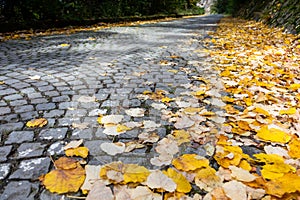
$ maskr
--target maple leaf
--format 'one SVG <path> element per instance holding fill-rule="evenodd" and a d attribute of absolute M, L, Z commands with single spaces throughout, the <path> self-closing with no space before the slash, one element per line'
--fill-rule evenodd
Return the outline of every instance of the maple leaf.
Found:
<path fill-rule="evenodd" d="M 48 122 L 47 119 L 43 118 L 38 118 L 40 119 L 35 119 L 27 122 L 26 125 L 28 127 L 35 127 L 33 128 L 37 127 L 41 127 L 45 126 Z"/>
<path fill-rule="evenodd" d="M 61 194 L 71 192 L 76 192 L 79 190 L 85 179 L 85 171 L 81 166 L 76 160 L 70 158 L 63 157 L 54 162 L 56 169 L 51 171 L 45 175 L 41 176 L 40 180 L 46 188 L 47 189 L 51 192 L 55 192 Z"/>

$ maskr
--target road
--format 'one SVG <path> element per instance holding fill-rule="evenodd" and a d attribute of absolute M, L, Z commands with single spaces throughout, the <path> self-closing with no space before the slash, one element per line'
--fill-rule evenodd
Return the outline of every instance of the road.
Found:
<path fill-rule="evenodd" d="M 104 130 L 97 121 L 99 113 L 104 115 L 113 114 L 125 115 L 124 122 L 133 121 L 151 120 L 161 125 L 154 131 L 162 138 L 168 134 L 172 125 L 168 120 L 162 119 L 160 112 L 151 106 L 154 101 L 138 98 L 145 91 L 156 91 L 160 89 L 167 91 L 169 98 L 186 98 L 183 93 L 189 91 L 188 84 L 197 86 L 197 81 L 193 80 L 192 76 L 200 76 L 211 80 L 219 91 L 217 72 L 212 69 L 209 56 L 203 51 L 204 47 L 201 41 L 206 38 L 209 31 L 214 31 L 222 15 L 209 15 L 128 27 L 114 27 L 97 31 L 80 32 L 69 35 L 54 35 L 35 37 L 30 40 L 11 40 L 0 43 L 0 183 L 0 199 L 60 199 L 61 195 L 54 195 L 43 189 L 38 180 L 39 176 L 48 172 L 53 167 L 49 154 L 56 158 L 64 154 L 62 148 L 69 140 L 84 139 L 84 145 L 90 149 L 88 164 L 102 165 L 114 161 L 118 161 L 143 165 L 149 168 L 156 168 L 148 161 L 157 155 L 154 148 L 140 149 L 114 156 L 109 155 L 99 147 L 104 142 L 110 142 L 117 139 L 103 133 Z M 116 141 L 127 142 L 137 138 L 143 130 L 135 128 L 119 136 Z M 42 117 L 48 119 L 48 124 L 42 128 L 29 128 L 25 125 L 27 121 Z M 126 108 L 146 108 L 146 114 L 143 118 L 125 116 Z M 196 149 L 186 148 L 184 152 L 194 152 L 201 155 L 206 152 L 201 148 Z M 176 104 L 172 101 L 169 105 L 170 110 L 176 110 Z"/>

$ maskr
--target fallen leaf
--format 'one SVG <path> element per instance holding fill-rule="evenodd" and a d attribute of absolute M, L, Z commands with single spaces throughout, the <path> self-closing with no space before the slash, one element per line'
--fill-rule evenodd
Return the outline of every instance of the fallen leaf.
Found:
<path fill-rule="evenodd" d="M 195 183 L 199 188 L 204 190 L 208 192 L 210 192 L 216 188 L 217 188 L 223 185 L 222 184 L 221 179 L 217 176 L 216 172 L 217 171 L 209 166 L 208 167 L 202 168 L 201 168 L 198 170 L 197 170 L 195 178 Z"/>
<path fill-rule="evenodd" d="M 209 166 L 209 161 L 206 159 L 202 157 L 195 154 L 185 154 L 173 160 L 172 163 L 176 169 L 184 171 L 191 171 L 202 168 L 205 168 Z"/>
<path fill-rule="evenodd" d="M 86 198 L 86 200 L 99 200 L 97 199 L 106 200 L 114 200 L 114 196 L 110 188 L 105 185 L 105 184 L 100 181 L 96 181 L 93 185 L 91 189 Z"/>
<path fill-rule="evenodd" d="M 162 125 L 159 124 L 156 124 L 154 121 L 146 120 L 144 121 L 143 122 L 143 128 L 145 129 L 154 130 Z"/>
<path fill-rule="evenodd" d="M 266 189 L 266 193 L 280 198 L 283 197 L 284 194 L 288 193 L 292 193 L 297 191 L 300 192 L 300 176 L 296 174 L 292 173 L 288 173 L 278 178 L 270 181 L 266 183 L 265 187 Z"/>
<path fill-rule="evenodd" d="M 68 144 L 64 146 L 64 150 L 71 149 L 72 148 L 76 148 L 80 146 L 83 142 L 83 139 L 79 139 L 81 140 L 77 140 L 69 142 Z"/>
<path fill-rule="evenodd" d="M 191 142 L 191 137 L 189 133 L 187 131 L 183 130 L 174 130 L 173 129 L 172 134 L 174 136 L 174 140 L 178 143 L 179 147 L 181 144 Z"/>
<path fill-rule="evenodd" d="M 107 179 L 113 183 L 140 183 L 146 181 L 147 178 L 150 173 L 149 170 L 142 166 L 141 166 L 134 164 L 124 164 L 121 162 L 114 162 L 105 165 L 101 168 L 100 173 L 100 177 L 106 180 Z"/>
<path fill-rule="evenodd" d="M 280 115 L 284 115 L 284 114 L 288 115 L 292 115 L 296 113 L 297 112 L 296 108 L 292 107 L 286 110 L 280 110 L 279 113 Z"/>
<path fill-rule="evenodd" d="M 101 144 L 100 147 L 103 151 L 110 155 L 114 155 L 122 153 L 125 151 L 125 144 L 121 142 L 111 143 L 105 142 Z"/>
<path fill-rule="evenodd" d="M 124 116 L 122 115 L 108 115 L 100 117 L 99 118 L 98 122 L 101 124 L 117 124 L 119 123 L 123 120 Z"/>
<path fill-rule="evenodd" d="M 141 142 L 144 143 L 154 143 L 158 141 L 159 139 L 159 135 L 158 137 L 157 133 L 150 133 L 144 132 L 138 135 L 139 140 L 143 141 Z"/>
<path fill-rule="evenodd" d="M 77 128 L 81 130 L 86 129 L 88 128 L 89 124 L 90 123 L 72 123 L 72 127 L 76 129 Z"/>
<path fill-rule="evenodd" d="M 299 159 L 300 157 L 300 139 L 295 137 L 294 136 L 290 142 L 289 143 L 289 147 L 288 145 L 289 149 L 288 153 L 292 158 Z"/>
<path fill-rule="evenodd" d="M 192 188 L 188 180 L 182 174 L 171 168 L 167 168 L 169 169 L 167 171 L 163 171 L 163 173 L 173 180 L 176 184 L 177 185 L 176 190 L 178 192 L 186 193 L 190 192 Z"/>
<path fill-rule="evenodd" d="M 43 118 L 38 118 L 40 119 L 35 119 L 27 122 L 26 125 L 27 127 L 31 127 L 35 128 L 37 127 L 41 127 L 45 126 L 48 122 L 47 119 Z"/>
<path fill-rule="evenodd" d="M 59 45 L 62 47 L 67 47 L 71 45 L 69 44 L 63 43 Z"/>
<path fill-rule="evenodd" d="M 269 130 L 268 126 L 264 126 L 259 130 L 257 132 L 257 136 L 261 139 L 265 140 L 266 141 L 277 142 L 282 143 L 286 143 L 290 141 L 291 139 L 291 135 L 281 130 L 274 128 L 270 128 Z"/>
<path fill-rule="evenodd" d="M 37 75 L 32 76 L 28 77 L 32 80 L 40 80 L 41 78 L 41 76 Z"/>
<path fill-rule="evenodd" d="M 86 173 L 86 177 L 84 182 L 82 186 L 81 185 L 81 190 L 83 191 L 87 191 L 91 190 L 93 183 L 100 179 L 100 172 L 101 166 L 99 165 L 86 165 L 85 168 Z"/>
<path fill-rule="evenodd" d="M 234 181 L 226 182 L 222 187 L 227 197 L 231 198 L 229 199 L 243 200 L 247 200 L 247 195 L 246 186 L 240 182 L 233 180 Z"/>
<path fill-rule="evenodd" d="M 179 118 L 177 118 L 176 123 L 175 122 L 174 126 L 176 129 L 181 129 L 190 127 L 194 125 L 196 123 L 188 117 L 184 115 Z"/>
<path fill-rule="evenodd" d="M 164 104 L 160 103 L 152 103 L 151 106 L 152 107 L 155 109 L 160 110 L 165 109 L 168 107 Z"/>
<path fill-rule="evenodd" d="M 143 117 L 145 112 L 145 109 L 141 108 L 132 108 L 128 110 L 125 110 L 125 113 L 130 116 L 135 117 Z"/>
<path fill-rule="evenodd" d="M 163 173 L 164 172 L 158 171 L 153 171 L 148 177 L 145 183 L 146 185 L 152 189 L 163 189 L 164 191 L 173 192 L 174 192 L 177 186 L 175 182 L 170 178 Z"/>
<path fill-rule="evenodd" d="M 70 148 L 65 150 L 65 151 L 66 156 L 79 156 L 83 158 L 86 158 L 88 155 L 89 151 L 87 147 L 78 147 L 76 148 Z"/>
<path fill-rule="evenodd" d="M 79 190 L 85 179 L 85 171 L 77 161 L 70 158 L 61 157 L 56 162 L 55 160 L 54 164 L 56 167 L 56 169 L 51 171 L 45 175 L 41 176 L 40 179 L 43 184 L 49 191 L 53 193 L 55 192 L 59 194 L 62 194 L 70 192 L 76 192 Z"/>
<path fill-rule="evenodd" d="M 232 173 L 231 174 L 232 177 L 239 181 L 246 182 L 250 182 L 254 181 L 257 177 L 255 175 L 248 173 L 250 172 L 246 170 L 235 166 L 229 166 L 229 170 L 230 169 Z"/>
<path fill-rule="evenodd" d="M 136 200 L 162 200 L 162 196 L 159 194 L 153 192 L 147 187 L 143 186 L 139 186 L 135 188 L 131 191 L 131 199 Z"/>

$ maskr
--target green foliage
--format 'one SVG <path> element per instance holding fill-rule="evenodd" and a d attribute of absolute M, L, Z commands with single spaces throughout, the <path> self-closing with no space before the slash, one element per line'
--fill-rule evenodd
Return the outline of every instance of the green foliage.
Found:
<path fill-rule="evenodd" d="M 0 1 L 0 26 L 3 21 L 13 24 L 18 24 L 29 25 L 41 23 L 44 24 L 51 24 L 51 22 L 78 22 L 92 20 L 98 20 L 110 18 L 114 19 L 131 16 L 142 16 L 162 14 L 170 15 L 171 14 L 200 14 L 204 12 L 200 8 L 196 7 L 197 0 L 118 0 L 13 0 Z"/>

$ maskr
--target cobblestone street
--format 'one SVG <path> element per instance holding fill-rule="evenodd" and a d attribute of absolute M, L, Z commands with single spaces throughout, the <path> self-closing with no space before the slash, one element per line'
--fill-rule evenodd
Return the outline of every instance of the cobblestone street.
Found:
<path fill-rule="evenodd" d="M 207 32 L 215 30 L 216 24 L 222 16 L 217 14 L 128 27 L 114 27 L 98 31 L 81 32 L 69 35 L 55 35 L 35 37 L 30 40 L 11 40 L 0 43 L 0 189 L 0 199 L 23 200 L 39 199 L 48 200 L 59 200 L 63 196 L 52 194 L 45 190 L 38 180 L 39 176 L 48 172 L 53 166 L 50 155 L 54 158 L 64 154 L 63 147 L 69 141 L 83 138 L 84 144 L 89 150 L 88 164 L 102 165 L 114 161 L 143 165 L 150 169 L 156 168 L 148 161 L 157 154 L 152 147 L 140 149 L 114 156 L 106 154 L 100 147 L 103 142 L 116 141 L 132 141 L 143 131 L 139 129 L 133 129 L 121 135 L 117 138 L 107 136 L 97 121 L 98 114 L 116 114 L 125 115 L 124 122 L 150 120 L 161 125 L 155 130 L 161 138 L 170 132 L 171 123 L 161 118 L 161 113 L 152 107 L 153 100 L 137 98 L 145 91 L 155 91 L 160 89 L 168 92 L 167 97 L 172 98 L 190 98 L 182 94 L 188 91 L 188 84 L 197 86 L 201 81 L 197 81 L 192 77 L 199 76 L 209 80 L 215 88 L 215 98 L 210 99 L 211 103 L 207 110 L 220 111 L 216 102 L 221 95 L 222 86 L 201 41 L 209 36 Z M 42 128 L 29 128 L 25 126 L 27 121 L 42 117 L 48 119 L 48 124 Z M 141 118 L 129 117 L 124 113 L 127 108 L 146 108 L 145 116 Z M 196 149 L 187 147 L 184 151 L 205 155 L 205 149 L 200 147 Z M 202 102 L 198 101 L 195 107 L 206 106 Z M 170 107 L 176 109 L 176 102 L 171 102 Z M 84 129 L 78 125 L 85 125 Z"/>

